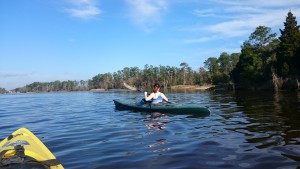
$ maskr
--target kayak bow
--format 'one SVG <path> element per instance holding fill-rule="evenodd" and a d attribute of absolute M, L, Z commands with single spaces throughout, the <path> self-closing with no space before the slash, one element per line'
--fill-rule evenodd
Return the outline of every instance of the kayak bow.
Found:
<path fill-rule="evenodd" d="M 40 165 L 50 169 L 62 169 L 64 168 L 61 164 L 56 158 L 42 142 L 31 132 L 25 128 L 20 128 L 11 135 L 0 142 L 0 168 L 3 166 L 8 166 L 12 164 L 40 164 Z"/>

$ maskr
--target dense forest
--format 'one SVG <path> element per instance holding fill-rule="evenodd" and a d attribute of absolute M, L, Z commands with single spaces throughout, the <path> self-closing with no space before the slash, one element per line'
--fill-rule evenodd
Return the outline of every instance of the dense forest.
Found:
<path fill-rule="evenodd" d="M 300 61 L 300 34 L 299 25 L 297 25 L 296 17 L 289 11 L 284 24 L 284 29 L 279 31 L 281 34 L 278 39 L 276 33 L 272 33 L 270 28 L 264 26 L 260 26 L 250 35 L 249 40 L 245 41 L 242 46 L 239 61 L 231 73 L 231 78 L 235 84 L 240 85 L 246 88 L 258 88 L 265 89 L 271 88 L 275 90 L 287 89 L 288 90 L 295 90 L 299 89 Z"/>
<path fill-rule="evenodd" d="M 241 52 L 229 54 L 225 52 L 221 53 L 219 57 L 210 57 L 204 63 L 204 67 L 200 67 L 198 70 L 194 70 L 185 62 L 181 63 L 179 67 L 158 65 L 160 66 L 145 65 L 143 69 L 136 67 L 126 67 L 114 73 L 109 73 L 99 74 L 86 81 L 58 81 L 42 83 L 43 82 L 36 82 L 14 90 L 17 92 L 39 92 L 62 91 L 71 91 L 95 89 L 99 88 L 104 89 L 120 89 L 124 88 L 123 82 L 139 88 L 149 88 L 154 82 L 158 82 L 165 87 L 177 85 L 199 85 L 212 84 L 216 85 L 221 84 L 234 84 L 236 88 L 249 89 L 264 89 L 279 90 L 283 89 L 294 90 L 299 90 L 300 68 L 300 29 L 295 16 L 289 11 L 284 24 L 284 28 L 280 30 L 281 35 L 278 37 L 268 26 L 258 26 L 241 47 Z M 2 87 L 1 92 L 6 91 Z"/>

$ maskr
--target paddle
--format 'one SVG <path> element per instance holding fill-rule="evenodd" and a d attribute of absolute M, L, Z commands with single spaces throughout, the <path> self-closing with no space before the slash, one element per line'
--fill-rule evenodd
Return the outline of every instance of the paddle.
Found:
<path fill-rule="evenodd" d="M 178 104 L 176 102 L 164 101 L 171 104 Z"/>

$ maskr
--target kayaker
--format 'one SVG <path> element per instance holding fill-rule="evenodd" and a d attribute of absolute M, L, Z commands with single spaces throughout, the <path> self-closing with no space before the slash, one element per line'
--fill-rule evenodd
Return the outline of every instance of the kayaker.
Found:
<path fill-rule="evenodd" d="M 154 84 L 153 91 L 149 96 L 147 96 L 147 92 L 144 93 L 145 99 L 144 97 L 145 101 L 152 101 L 150 102 L 154 104 L 161 103 L 163 100 L 168 101 L 168 99 L 163 93 L 159 92 L 160 88 L 160 86 L 158 83 Z"/>

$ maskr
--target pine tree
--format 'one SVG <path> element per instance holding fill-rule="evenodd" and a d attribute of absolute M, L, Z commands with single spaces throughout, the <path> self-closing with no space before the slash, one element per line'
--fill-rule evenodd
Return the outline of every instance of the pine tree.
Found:
<path fill-rule="evenodd" d="M 280 41 L 280 42 L 277 54 L 277 71 L 280 76 L 284 77 L 295 76 L 297 72 L 298 70 L 299 72 L 299 64 L 300 58 L 299 54 L 300 40 L 300 32 L 299 27 L 297 24 L 296 17 L 290 12 L 288 12 L 288 16 L 286 18 L 286 22 L 284 22 L 284 28 L 282 31 L 280 28 L 281 36 L 279 37 Z"/>
<path fill-rule="evenodd" d="M 231 73 L 231 77 L 235 83 L 246 84 L 251 84 L 249 83 L 258 84 L 268 80 L 270 75 L 271 70 L 270 66 L 268 62 L 271 58 L 273 53 L 271 52 L 277 47 L 277 43 L 278 39 L 276 38 L 276 34 L 272 32 L 271 28 L 264 26 L 258 26 L 253 33 L 249 36 L 249 40 L 245 41 L 242 47 L 241 52 L 238 63 Z"/>

